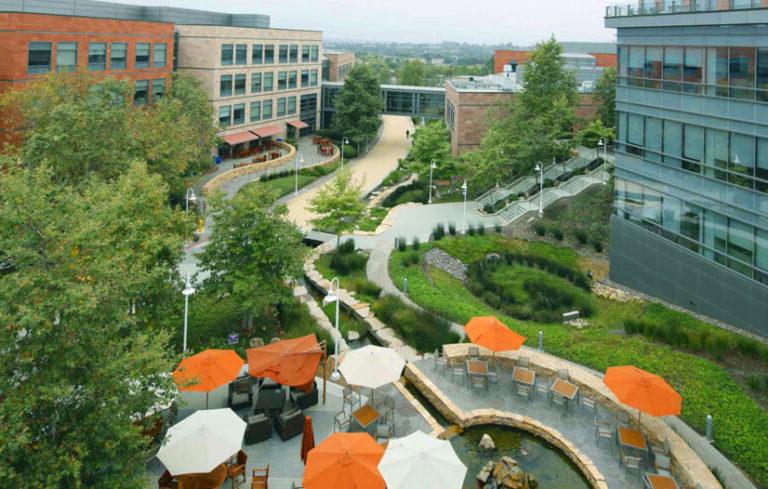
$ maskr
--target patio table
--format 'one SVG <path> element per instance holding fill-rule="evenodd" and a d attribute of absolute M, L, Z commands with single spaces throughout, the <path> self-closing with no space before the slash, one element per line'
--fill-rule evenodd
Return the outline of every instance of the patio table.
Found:
<path fill-rule="evenodd" d="M 570 401 L 573 401 L 578 393 L 579 387 L 569 382 L 562 379 L 558 378 L 551 387 L 551 391 L 556 393 L 560 395 Z"/>
<path fill-rule="evenodd" d="M 367 432 L 373 436 L 375 436 L 376 424 L 381 414 L 370 404 L 366 404 L 352 413 L 349 431 L 352 432 Z"/>
<path fill-rule="evenodd" d="M 466 360 L 466 367 L 468 375 L 483 376 L 488 376 L 488 365 L 486 361 L 478 360 Z"/>
<path fill-rule="evenodd" d="M 535 380 L 536 375 L 534 371 L 524 367 L 515 367 L 513 370 L 513 380 L 517 383 L 529 386 L 534 386 Z"/>
<path fill-rule="evenodd" d="M 645 474 L 644 478 L 647 481 L 647 485 L 652 489 L 678 489 L 678 486 L 675 480 L 671 477 L 653 474 Z"/>
<path fill-rule="evenodd" d="M 647 445 L 644 436 L 640 431 L 624 426 L 620 426 L 617 428 L 618 434 L 618 439 L 620 444 L 625 447 L 644 452 L 647 452 Z"/>

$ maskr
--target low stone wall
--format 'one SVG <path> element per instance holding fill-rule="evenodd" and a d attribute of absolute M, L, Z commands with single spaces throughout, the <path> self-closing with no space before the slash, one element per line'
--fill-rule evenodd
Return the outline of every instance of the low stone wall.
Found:
<path fill-rule="evenodd" d="M 572 382 L 579 386 L 580 391 L 595 396 L 597 401 L 614 412 L 624 412 L 636 420 L 639 416 L 638 411 L 621 404 L 604 383 L 602 377 L 587 369 L 567 361 L 542 352 L 530 349 L 518 351 L 495 353 L 495 362 L 501 368 L 512 369 L 521 355 L 530 359 L 530 368 L 544 376 L 553 376 L 561 369 L 567 369 Z M 693 487 L 698 483 L 702 489 L 723 489 L 708 467 L 676 432 L 660 419 L 649 416 L 642 416 L 640 427 L 644 434 L 652 443 L 663 444 L 665 439 L 669 442 L 673 473 L 684 485 Z M 468 357 L 469 344 L 460 344 L 444 345 L 443 349 L 448 365 L 462 365 Z M 479 347 L 481 354 L 490 360 L 493 354 L 490 350 Z M 430 390 L 440 391 L 432 384 Z M 434 405 L 440 409 L 439 404 Z M 466 416 L 458 416 L 462 419 Z"/>

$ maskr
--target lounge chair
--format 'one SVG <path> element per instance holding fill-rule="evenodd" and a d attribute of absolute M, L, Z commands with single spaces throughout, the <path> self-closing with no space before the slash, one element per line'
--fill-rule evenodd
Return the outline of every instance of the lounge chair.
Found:
<path fill-rule="evenodd" d="M 256 443 L 267 440 L 271 438 L 272 430 L 272 422 L 265 414 L 261 413 L 259 414 L 247 416 L 246 421 L 247 425 L 244 438 L 246 446 Z"/>
<path fill-rule="evenodd" d="M 298 408 L 303 410 L 318 404 L 318 390 L 316 380 L 312 385 L 312 389 L 309 393 L 297 388 L 290 388 L 290 393 L 289 395 L 293 405 Z"/>
<path fill-rule="evenodd" d="M 305 417 L 301 410 L 295 408 L 284 413 L 274 415 L 274 425 L 275 429 L 282 440 L 285 441 L 298 435 L 302 434 L 304 427 L 304 421 Z"/>
<path fill-rule="evenodd" d="M 253 395 L 253 410 L 254 414 L 258 414 L 259 412 L 263 412 L 268 415 L 275 412 L 282 412 L 284 405 L 286 396 L 282 386 L 274 382 L 269 379 L 265 379 L 259 387 L 254 387 L 255 392 Z"/>
<path fill-rule="evenodd" d="M 240 377 L 229 384 L 228 400 L 228 404 L 231 409 L 236 410 L 250 406 L 252 402 L 252 394 L 251 390 L 250 377 Z"/>

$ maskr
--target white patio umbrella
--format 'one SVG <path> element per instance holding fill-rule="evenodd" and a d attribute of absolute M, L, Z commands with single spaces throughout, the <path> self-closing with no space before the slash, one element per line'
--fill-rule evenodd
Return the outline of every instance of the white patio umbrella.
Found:
<path fill-rule="evenodd" d="M 431 437 L 420 431 L 417 431 L 403 438 L 390 440 L 384 455 L 379 463 L 378 468 L 386 483 L 387 489 L 461 489 L 463 484 L 467 469 L 456 454 L 450 442 Z"/>
<path fill-rule="evenodd" d="M 199 410 L 169 429 L 157 456 L 172 475 L 177 475 L 193 473 L 208 473 L 240 450 L 246 427 L 246 423 L 230 409 Z"/>
<path fill-rule="evenodd" d="M 405 360 L 396 352 L 392 349 L 369 345 L 362 348 L 348 352 L 339 366 L 339 370 L 348 384 L 375 389 L 389 383 L 399 380 L 405 365 Z"/>

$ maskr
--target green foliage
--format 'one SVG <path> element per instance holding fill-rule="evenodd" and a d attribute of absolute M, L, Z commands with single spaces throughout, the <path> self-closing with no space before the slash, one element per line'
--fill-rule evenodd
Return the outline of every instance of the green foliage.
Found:
<path fill-rule="evenodd" d="M 401 262 L 407 266 L 411 266 L 419 264 L 421 261 L 421 254 L 416 251 L 405 251 L 400 257 Z"/>
<path fill-rule="evenodd" d="M 323 186 L 309 202 L 309 209 L 318 216 L 311 222 L 320 229 L 327 230 L 340 236 L 343 232 L 350 232 L 355 230 L 365 215 L 366 206 L 362 199 L 362 187 L 352 181 L 352 174 L 348 167 L 337 172 L 337 176 L 330 184 Z"/>
<path fill-rule="evenodd" d="M 588 236 L 586 232 L 582 229 L 576 229 L 574 232 L 574 237 L 579 244 L 582 245 L 586 245 L 588 241 Z"/>
<path fill-rule="evenodd" d="M 412 59 L 414 60 L 409 60 L 404 63 L 397 72 L 397 81 L 399 85 L 414 86 L 421 86 L 425 85 L 425 63 L 420 59 Z"/>
<path fill-rule="evenodd" d="M 345 144 L 344 146 L 343 144 L 344 150 L 344 159 L 346 160 L 350 160 L 356 158 L 358 153 L 357 152 L 357 148 L 354 146 L 350 144 Z"/>
<path fill-rule="evenodd" d="M 386 217 L 390 210 L 383 207 L 375 207 L 368 210 L 367 216 L 361 221 L 358 227 L 360 231 L 374 232 Z"/>
<path fill-rule="evenodd" d="M 347 275 L 353 272 L 364 270 L 367 263 L 367 257 L 361 254 L 353 253 L 346 254 L 342 253 L 333 253 L 330 267 L 336 272 L 342 275 Z"/>
<path fill-rule="evenodd" d="M 504 231 L 503 230 L 501 223 L 498 222 L 494 224 L 494 229 L 496 233 L 500 234 Z"/>
<path fill-rule="evenodd" d="M 407 242 L 405 238 L 401 236 L 397 238 L 397 247 L 400 252 L 405 252 L 407 248 Z"/>
<path fill-rule="evenodd" d="M 564 234 L 562 230 L 559 226 L 551 226 L 550 229 L 549 229 L 552 235 L 556 240 L 561 241 L 564 239 Z"/>
<path fill-rule="evenodd" d="M 457 171 L 455 163 L 451 157 L 450 134 L 444 121 L 431 121 L 417 128 L 413 136 L 413 143 L 408 159 L 412 161 L 408 168 L 418 173 L 422 179 L 428 181 L 430 170 L 430 165 L 434 162 L 436 167 L 433 171 L 433 179 L 445 179 L 454 176 Z"/>
<path fill-rule="evenodd" d="M 467 234 L 470 236 L 474 236 L 476 233 L 476 229 L 474 225 L 472 224 L 468 224 L 467 230 Z"/>
<path fill-rule="evenodd" d="M 615 135 L 613 127 L 606 127 L 600 119 L 596 119 L 591 122 L 580 130 L 576 137 L 580 144 L 588 148 L 597 148 L 600 141 L 604 139 L 604 143 L 610 144 L 615 137 Z"/>
<path fill-rule="evenodd" d="M 616 94 L 616 68 L 609 67 L 605 69 L 602 76 L 598 81 L 595 88 L 595 100 L 600 106 L 598 110 L 598 115 L 604 126 L 611 128 L 615 128 Z"/>
<path fill-rule="evenodd" d="M 420 241 L 418 237 L 413 237 L 411 246 L 412 246 L 413 251 L 417 251 L 420 249 L 421 245 Z"/>
<path fill-rule="evenodd" d="M 533 226 L 535 233 L 539 236 L 545 236 L 545 235 L 547 231 L 547 227 L 545 223 L 541 221 L 535 221 L 533 225 Z"/>
<path fill-rule="evenodd" d="M 613 184 L 603 186 L 597 186 L 587 190 L 570 199 L 564 199 L 554 203 L 545 209 L 544 218 L 541 222 L 544 228 L 552 226 L 561 228 L 565 234 L 573 235 L 580 244 L 584 245 L 595 240 L 606 244 L 610 238 L 610 219 L 613 209 Z M 534 222 L 533 229 L 538 234 L 537 224 Z"/>
<path fill-rule="evenodd" d="M 444 224 L 440 223 L 434 226 L 431 236 L 433 240 L 438 241 L 444 238 L 445 236 L 445 229 Z"/>
<path fill-rule="evenodd" d="M 456 227 L 455 223 L 450 222 L 448 226 L 450 236 L 456 236 Z"/>
<path fill-rule="evenodd" d="M 591 242 L 593 248 L 596 252 L 601 253 L 605 250 L 604 249 L 602 242 L 598 239 L 593 239 Z"/>
<path fill-rule="evenodd" d="M 430 313 L 415 309 L 405 304 L 400 298 L 390 295 L 384 295 L 373 307 L 374 314 L 386 324 L 391 327 L 411 346 L 421 353 L 431 352 L 445 344 L 455 343 L 459 341 L 459 336 L 451 330 L 449 322 Z"/>
<path fill-rule="evenodd" d="M 477 231 L 480 236 L 484 235 L 486 231 L 486 230 L 483 224 L 481 223 L 480 222 L 477 226 Z"/>
<path fill-rule="evenodd" d="M 380 92 L 379 83 L 374 72 L 366 64 L 356 64 L 350 71 L 345 80 L 344 87 L 335 100 L 337 109 L 332 122 L 332 129 L 335 133 L 344 135 L 357 142 L 363 141 L 367 137 L 374 137 L 382 123 L 380 115 L 384 108 L 384 104 Z"/>
<path fill-rule="evenodd" d="M 385 59 L 381 56 L 371 55 L 360 57 L 360 62 L 366 65 L 370 70 L 378 85 L 391 84 L 393 76 L 391 67 L 387 63 Z"/>
<path fill-rule="evenodd" d="M 386 198 L 382 201 L 382 206 L 390 208 L 406 203 L 415 202 L 426 204 L 428 200 L 428 193 L 427 184 L 419 180 L 407 185 L 399 187 Z"/>
<path fill-rule="evenodd" d="M 278 199 L 295 191 L 296 185 L 296 177 L 288 172 L 290 175 L 273 178 L 266 178 L 257 182 L 252 182 L 245 185 L 247 186 L 259 186 L 268 190 Z M 298 188 L 300 189 L 308 185 L 317 179 L 319 177 L 303 175 L 301 173 L 298 177 Z"/>

